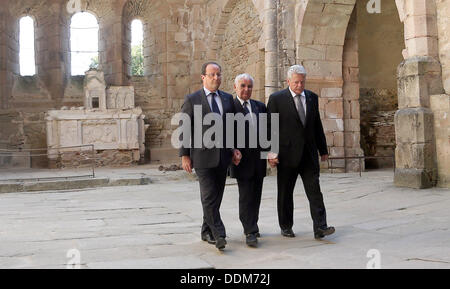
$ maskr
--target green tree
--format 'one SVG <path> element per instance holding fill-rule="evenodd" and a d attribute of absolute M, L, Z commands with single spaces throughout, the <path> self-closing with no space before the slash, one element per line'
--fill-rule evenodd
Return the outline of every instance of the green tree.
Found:
<path fill-rule="evenodd" d="M 94 69 L 98 69 L 99 63 L 98 55 L 95 55 L 97 56 L 91 58 L 91 64 L 89 65 L 89 69 L 96 68 Z"/>
<path fill-rule="evenodd" d="M 132 46 L 131 50 L 132 74 L 134 76 L 143 76 L 144 74 L 144 60 L 142 42 L 141 44 Z"/>

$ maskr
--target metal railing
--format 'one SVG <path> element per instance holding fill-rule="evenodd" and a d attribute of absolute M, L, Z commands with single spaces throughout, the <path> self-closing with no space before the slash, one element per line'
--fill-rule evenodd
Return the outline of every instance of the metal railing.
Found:
<path fill-rule="evenodd" d="M 5 178 L 6 179 L 1 178 L 0 181 L 30 181 L 34 180 L 39 181 L 43 180 L 60 179 L 84 178 L 86 177 L 95 178 L 95 166 L 96 162 L 94 146 L 92 143 L 88 145 L 81 145 L 75 146 L 59 147 L 35 149 L 0 149 L 0 158 L 5 157 L 29 158 L 29 163 L 32 164 L 32 158 L 41 157 L 46 156 L 48 160 L 57 161 L 62 161 L 62 156 L 65 154 L 75 154 L 80 153 L 76 156 L 78 156 L 80 160 L 85 160 L 89 161 L 90 174 L 71 175 L 57 176 L 37 177 Z M 86 152 L 90 152 L 90 156 L 82 155 Z M 48 151 L 58 151 L 54 153 L 49 153 Z M 44 169 L 35 169 L 37 172 Z M 45 153 L 37 153 L 40 151 L 45 151 Z M 72 150 L 77 148 L 81 150 Z M 53 169 L 49 169 L 50 173 Z M 83 148 L 90 148 L 88 149 L 81 149 Z M 30 153 L 25 155 L 24 153 Z"/>
<path fill-rule="evenodd" d="M 395 156 L 356 156 L 354 157 L 329 157 L 328 160 L 328 169 L 342 169 L 346 170 L 346 163 L 344 167 L 345 168 L 340 167 L 336 167 L 330 166 L 330 161 L 335 160 L 341 160 L 358 159 L 359 161 L 359 172 L 360 178 L 362 175 L 362 163 L 363 159 L 364 161 L 368 159 L 391 159 L 392 161 L 394 172 L 395 170 Z"/>

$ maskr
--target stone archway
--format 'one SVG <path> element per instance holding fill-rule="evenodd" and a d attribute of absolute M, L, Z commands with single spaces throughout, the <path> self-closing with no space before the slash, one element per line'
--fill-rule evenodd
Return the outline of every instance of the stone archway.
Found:
<path fill-rule="evenodd" d="M 354 66 L 354 55 L 351 51 L 351 47 L 347 47 L 348 53 L 344 55 L 344 47 L 346 35 L 351 36 L 352 31 L 348 31 L 351 16 L 355 6 L 355 1 L 336 1 L 332 2 L 319 0 L 311 0 L 297 9 L 301 23 L 296 34 L 296 54 L 297 62 L 303 64 L 308 72 L 307 89 L 313 90 L 319 94 L 319 108 L 326 135 L 329 148 L 330 156 L 339 158 L 362 156 L 362 151 L 359 144 L 360 130 L 360 116 L 350 112 L 359 110 L 359 84 L 346 74 L 348 80 L 344 84 L 343 68 Z M 359 161 L 332 160 L 330 164 L 335 171 L 359 171 Z"/>
<path fill-rule="evenodd" d="M 265 70 L 264 59 L 264 44 L 261 39 L 263 32 L 262 25 L 258 11 L 251 0 L 230 0 L 224 7 L 221 14 L 218 26 L 214 35 L 212 47 L 208 53 L 209 58 L 217 60 L 222 65 L 223 71 L 223 75 L 221 89 L 233 94 L 233 87 L 234 79 L 238 74 L 245 73 L 251 74 L 255 80 L 255 85 L 253 91 L 252 98 L 264 102 L 265 98 L 264 93 Z"/>
<path fill-rule="evenodd" d="M 433 113 L 430 109 L 430 96 L 442 93 L 441 67 L 438 58 L 438 54 L 435 1 L 420 0 L 416 1 L 396 0 L 396 4 L 401 20 L 404 24 L 405 42 L 404 59 L 398 69 L 398 98 L 399 108 L 395 117 L 396 139 L 396 166 L 395 185 L 421 188 L 434 185 L 436 178 L 435 152 L 433 130 Z M 342 118 L 338 112 L 333 118 L 328 115 L 327 111 L 341 111 L 340 101 L 344 104 L 344 100 L 359 95 L 359 88 L 355 85 L 345 86 L 342 70 L 344 41 L 351 14 L 357 1 L 340 0 L 332 2 L 320 0 L 298 1 L 300 25 L 296 35 L 297 46 L 296 48 L 297 62 L 303 63 L 309 72 L 309 87 L 320 93 L 320 107 L 328 139 L 332 139 L 333 146 L 329 148 L 332 156 L 351 156 L 355 152 L 347 151 L 345 140 L 342 148 L 339 139 L 341 132 L 359 134 L 359 119 L 350 118 L 346 115 L 344 106 Z"/>

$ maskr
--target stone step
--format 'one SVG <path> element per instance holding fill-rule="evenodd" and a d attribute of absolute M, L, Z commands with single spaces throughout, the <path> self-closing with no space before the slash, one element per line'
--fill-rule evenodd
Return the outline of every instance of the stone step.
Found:
<path fill-rule="evenodd" d="M 65 180 L 39 181 L 30 181 L 16 182 L 0 183 L 0 193 L 27 192 L 57 190 L 67 190 L 91 188 L 99 187 L 120 186 L 149 185 L 153 181 L 147 177 L 121 178 L 110 178 L 100 177 L 98 178 L 71 179 Z"/>

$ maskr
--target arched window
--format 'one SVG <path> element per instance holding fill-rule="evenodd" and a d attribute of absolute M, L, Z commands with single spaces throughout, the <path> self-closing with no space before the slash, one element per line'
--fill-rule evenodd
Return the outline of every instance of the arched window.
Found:
<path fill-rule="evenodd" d="M 91 68 L 97 68 L 99 60 L 98 57 L 98 34 L 99 28 L 97 20 L 95 16 L 87 12 L 80 12 L 73 15 L 71 20 L 70 31 L 71 55 L 71 75 L 84 75 L 85 72 Z"/>
<path fill-rule="evenodd" d="M 35 49 L 34 45 L 35 41 L 34 26 L 34 20 L 29 16 L 25 16 L 20 19 L 19 24 L 19 40 L 20 50 L 19 54 L 20 70 L 20 76 L 30 76 L 35 75 Z"/>
<path fill-rule="evenodd" d="M 132 35 L 131 40 L 131 75 L 136 76 L 144 76 L 144 64 L 143 41 L 143 25 L 141 21 L 136 19 L 132 21 L 131 26 L 131 31 Z"/>

